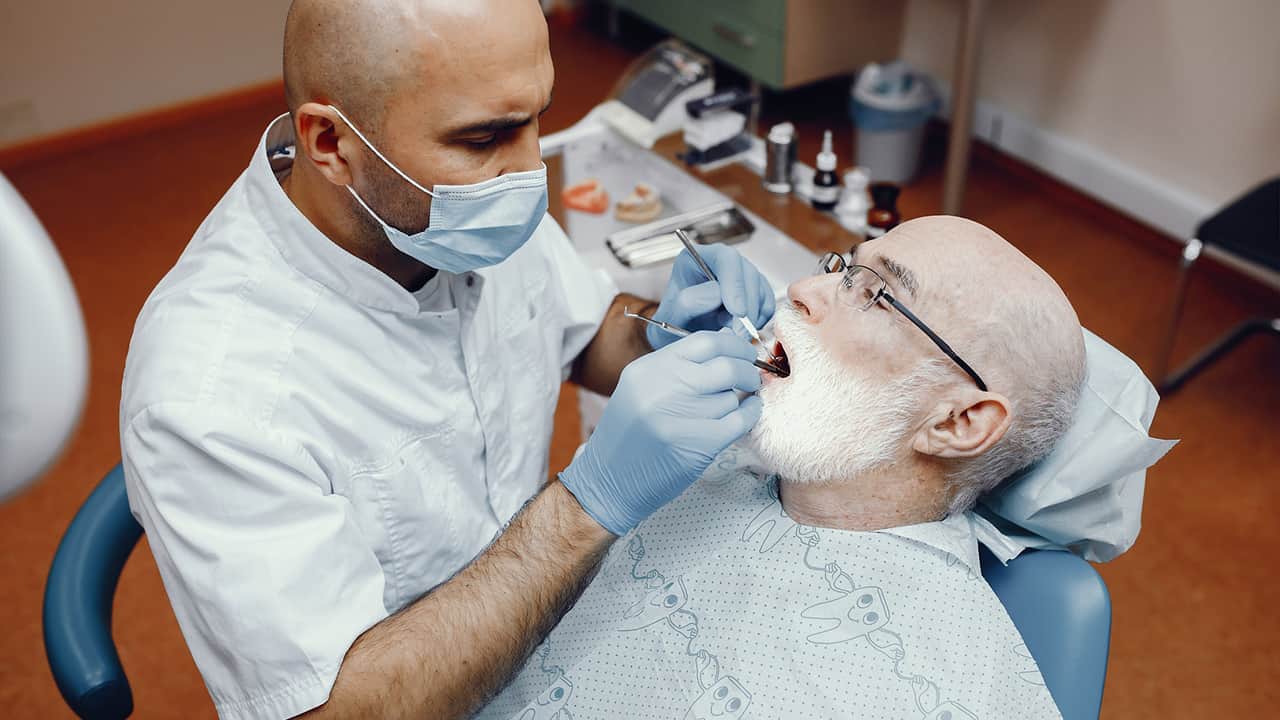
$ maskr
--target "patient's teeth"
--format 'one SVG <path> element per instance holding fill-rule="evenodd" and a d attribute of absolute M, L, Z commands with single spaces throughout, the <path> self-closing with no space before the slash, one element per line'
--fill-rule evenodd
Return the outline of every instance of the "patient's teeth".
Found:
<path fill-rule="evenodd" d="M 784 348 L 780 342 L 775 341 L 773 355 L 774 364 L 781 369 L 789 374 L 790 372 L 789 360 Z"/>

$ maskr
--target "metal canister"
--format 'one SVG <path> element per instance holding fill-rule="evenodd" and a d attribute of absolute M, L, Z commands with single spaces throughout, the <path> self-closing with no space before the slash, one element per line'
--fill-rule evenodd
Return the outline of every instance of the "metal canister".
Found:
<path fill-rule="evenodd" d="M 763 180 L 763 186 L 767 191 L 780 194 L 788 194 L 793 190 L 792 169 L 797 157 L 796 129 L 790 122 L 777 124 L 771 127 L 766 139 L 766 165 Z"/>

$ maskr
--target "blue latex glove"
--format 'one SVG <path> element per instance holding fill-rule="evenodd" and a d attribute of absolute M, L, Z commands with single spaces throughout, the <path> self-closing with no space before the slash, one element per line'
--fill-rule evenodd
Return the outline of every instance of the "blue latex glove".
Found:
<path fill-rule="evenodd" d="M 682 250 L 674 264 L 670 279 L 654 318 L 693 331 L 718 329 L 731 326 L 736 317 L 746 316 L 759 328 L 767 324 L 774 314 L 775 306 L 773 289 L 760 271 L 733 248 L 716 244 L 699 246 L 699 252 L 720 282 L 709 281 L 687 250 Z M 646 330 L 647 340 L 654 349 L 661 348 L 673 342 L 677 336 L 650 325 Z"/>
<path fill-rule="evenodd" d="M 753 393 L 761 386 L 760 371 L 751 364 L 756 350 L 745 340 L 726 330 L 718 332 L 698 332 L 635 360 L 625 368 L 596 428 L 579 455 L 559 477 L 590 516 L 615 535 L 622 535 L 691 485 L 721 451 L 750 430 L 760 418 L 761 402 L 754 394 L 739 402 L 735 389 Z"/>

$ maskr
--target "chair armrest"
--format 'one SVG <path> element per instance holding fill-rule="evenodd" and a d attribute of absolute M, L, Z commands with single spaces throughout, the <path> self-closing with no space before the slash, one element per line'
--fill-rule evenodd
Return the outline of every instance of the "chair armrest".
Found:
<path fill-rule="evenodd" d="M 71 522 L 55 554 L 45 591 L 43 625 L 46 653 L 59 690 L 71 709 L 84 718 L 124 718 L 133 711 L 132 694 L 111 635 L 111 618 L 115 588 L 124 565 L 143 532 L 129 510 L 122 468 L 117 464 L 95 488 Z"/>

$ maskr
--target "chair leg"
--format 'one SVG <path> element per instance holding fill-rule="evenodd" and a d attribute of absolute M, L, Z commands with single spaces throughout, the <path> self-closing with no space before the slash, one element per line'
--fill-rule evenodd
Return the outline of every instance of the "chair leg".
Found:
<path fill-rule="evenodd" d="M 1280 338 L 1280 318 L 1255 318 L 1243 322 L 1164 381 L 1160 389 L 1161 394 L 1171 393 L 1176 390 L 1189 379 L 1202 371 L 1246 339 L 1259 332 L 1268 332 Z"/>
<path fill-rule="evenodd" d="M 1203 248 L 1201 241 L 1193 238 L 1185 246 L 1180 260 L 1178 277 L 1176 282 L 1173 301 L 1168 325 L 1157 362 L 1156 371 L 1153 375 L 1161 385 L 1162 390 L 1168 383 L 1168 373 L 1171 366 L 1172 354 L 1190 280 L 1190 273 Z"/>
<path fill-rule="evenodd" d="M 621 34 L 621 25 L 620 10 L 616 2 L 609 1 L 607 11 L 607 34 L 608 38 L 615 41 L 619 39 Z"/>

